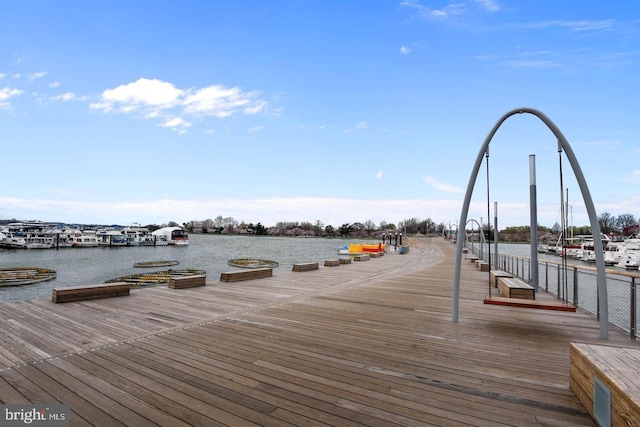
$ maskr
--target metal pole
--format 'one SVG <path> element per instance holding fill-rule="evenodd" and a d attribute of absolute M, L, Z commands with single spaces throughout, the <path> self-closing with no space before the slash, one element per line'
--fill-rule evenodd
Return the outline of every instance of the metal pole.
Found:
<path fill-rule="evenodd" d="M 498 244 L 499 233 L 498 232 L 498 206 L 497 202 L 494 202 L 494 265 L 497 270 L 499 267 Z"/>
<path fill-rule="evenodd" d="M 537 214 L 536 172 L 535 169 L 535 155 L 529 155 L 530 199 L 530 216 L 531 262 L 530 270 L 531 274 L 531 284 L 534 288 L 534 292 L 538 292 L 539 277 L 538 272 L 538 254 L 537 249 L 538 245 Z"/>
<path fill-rule="evenodd" d="M 636 298 L 636 286 L 635 277 L 632 277 L 631 285 L 630 312 L 630 338 L 635 340 L 636 338 L 637 315 Z"/>

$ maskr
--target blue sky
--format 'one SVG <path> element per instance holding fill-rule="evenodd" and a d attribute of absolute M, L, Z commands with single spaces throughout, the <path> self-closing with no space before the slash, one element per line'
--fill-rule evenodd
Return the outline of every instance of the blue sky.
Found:
<path fill-rule="evenodd" d="M 517 107 L 539 109 L 561 129 L 579 160 L 598 213 L 640 215 L 640 128 L 638 119 L 640 87 L 640 3 L 634 0 L 612 2 L 523 0 L 389 1 L 44 1 L 3 1 L 0 52 L 0 138 L 3 156 L 0 218 L 112 224 L 181 222 L 231 216 L 240 221 L 273 225 L 278 221 L 318 221 L 336 226 L 349 221 L 397 222 L 412 217 L 456 224 L 474 161 L 487 134 L 502 115 Z M 588 225 L 583 202 L 566 156 L 559 156 L 554 135 L 533 115 L 517 115 L 506 121 L 491 143 L 489 160 L 490 204 L 498 202 L 499 227 L 529 224 L 529 154 L 536 155 L 538 219 L 546 227 L 560 221 L 560 193 L 567 194 L 573 225 Z M 483 163 L 468 218 L 487 220 L 486 168 Z"/>

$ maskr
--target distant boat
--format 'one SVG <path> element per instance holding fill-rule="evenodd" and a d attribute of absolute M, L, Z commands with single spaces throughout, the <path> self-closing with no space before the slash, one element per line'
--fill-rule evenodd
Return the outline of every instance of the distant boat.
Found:
<path fill-rule="evenodd" d="M 26 248 L 31 249 L 49 249 L 55 247 L 55 236 L 48 234 L 31 234 L 26 237 Z"/>
<path fill-rule="evenodd" d="M 163 227 L 151 233 L 156 238 L 156 242 L 166 241 L 168 245 L 185 246 L 189 244 L 189 240 L 188 235 L 186 231 L 179 227 Z"/>
<path fill-rule="evenodd" d="M 149 229 L 145 227 L 141 227 L 140 224 L 134 223 L 127 227 L 123 228 L 122 233 L 126 236 L 127 240 L 129 246 L 137 246 L 142 244 L 150 235 Z"/>
<path fill-rule="evenodd" d="M 26 248 L 26 239 L 22 235 L 18 234 L 8 231 L 3 231 L 5 232 L 0 232 L 0 247 L 5 248 L 13 249 Z"/>
<path fill-rule="evenodd" d="M 342 246 L 338 248 L 338 255 L 355 255 L 369 253 L 384 253 L 387 249 L 387 245 L 381 243 L 373 244 L 369 244 L 354 243 Z"/>

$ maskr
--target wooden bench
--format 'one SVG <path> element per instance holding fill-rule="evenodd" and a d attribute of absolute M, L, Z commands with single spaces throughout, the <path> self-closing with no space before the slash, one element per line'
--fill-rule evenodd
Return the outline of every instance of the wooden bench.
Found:
<path fill-rule="evenodd" d="M 471 262 L 474 263 L 480 259 L 477 256 L 473 255 L 470 256 L 465 258 L 467 259 Z"/>
<path fill-rule="evenodd" d="M 52 301 L 55 303 L 60 303 L 95 299 L 122 296 L 128 296 L 130 293 L 130 284 L 123 282 L 118 282 L 114 283 L 80 286 L 57 288 L 54 288 L 52 292 Z"/>
<path fill-rule="evenodd" d="M 512 274 L 502 270 L 495 270 L 495 269 L 490 271 L 490 281 L 492 285 L 492 286 L 497 288 L 497 284 L 498 278 L 513 278 Z"/>
<path fill-rule="evenodd" d="M 315 262 L 316 263 L 306 263 L 294 264 L 292 268 L 292 271 L 297 272 L 303 272 L 308 271 L 315 270 L 319 269 L 319 263 Z"/>
<path fill-rule="evenodd" d="M 365 261 L 370 260 L 370 255 L 368 254 L 362 254 L 354 256 L 354 261 Z"/>
<path fill-rule="evenodd" d="M 327 267 L 331 267 L 338 266 L 341 264 L 339 259 L 334 259 L 336 260 L 325 260 L 324 262 L 324 266 Z"/>
<path fill-rule="evenodd" d="M 222 282 L 231 282 L 249 280 L 261 278 L 272 277 L 272 268 L 260 268 L 256 269 L 250 269 L 234 271 L 226 272 L 221 273 L 220 280 Z"/>
<path fill-rule="evenodd" d="M 481 271 L 485 272 L 489 272 L 490 270 L 490 264 L 482 260 L 477 260 L 476 263 L 476 267 Z"/>
<path fill-rule="evenodd" d="M 370 258 L 377 258 L 382 256 L 381 253 L 375 252 L 371 253 L 369 253 Z"/>
<path fill-rule="evenodd" d="M 520 299 L 535 300 L 535 291 L 533 287 L 526 283 L 520 280 L 513 278 L 500 277 L 498 280 L 498 289 L 501 296 L 508 298 L 515 298 Z"/>
<path fill-rule="evenodd" d="M 340 264 L 351 264 L 352 260 L 351 258 L 340 258 L 339 260 Z"/>
<path fill-rule="evenodd" d="M 206 275 L 195 275 L 191 276 L 181 276 L 171 277 L 169 282 L 168 287 L 172 289 L 183 289 L 197 287 L 201 286 L 205 286 L 206 279 Z"/>
<path fill-rule="evenodd" d="M 637 426 L 640 419 L 640 357 L 640 349 L 636 348 L 613 347 L 600 345 L 570 343 L 570 387 L 592 417 L 602 425 L 606 425 L 609 420 L 611 426 Z"/>

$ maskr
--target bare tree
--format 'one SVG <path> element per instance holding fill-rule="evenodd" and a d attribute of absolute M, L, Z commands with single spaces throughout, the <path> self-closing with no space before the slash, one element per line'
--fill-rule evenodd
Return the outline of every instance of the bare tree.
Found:
<path fill-rule="evenodd" d="M 617 217 L 616 223 L 618 227 L 624 236 L 629 236 L 634 235 L 638 233 L 638 222 L 632 214 L 626 213 L 627 214 L 622 214 Z"/>
<path fill-rule="evenodd" d="M 601 232 L 604 233 L 609 234 L 615 231 L 615 225 L 617 221 L 616 217 L 611 215 L 609 212 L 604 212 L 598 216 L 598 221 Z"/>

